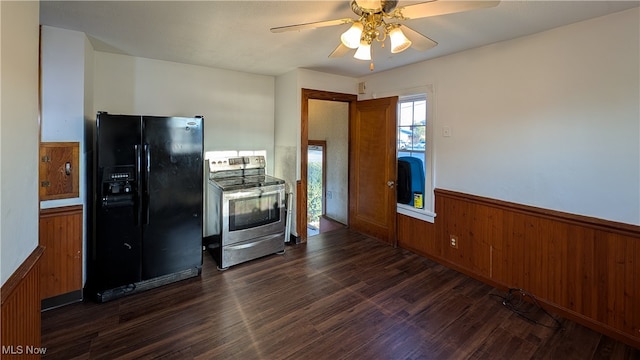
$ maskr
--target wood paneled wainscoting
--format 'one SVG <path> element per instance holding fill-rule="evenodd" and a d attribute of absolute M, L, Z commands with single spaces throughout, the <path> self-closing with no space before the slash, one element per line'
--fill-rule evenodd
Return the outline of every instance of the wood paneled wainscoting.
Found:
<path fill-rule="evenodd" d="M 398 214 L 398 243 L 401 247 L 425 256 L 498 288 L 518 288 L 534 295 L 545 308 L 640 349 L 640 227 L 631 225 L 527 206 L 445 190 L 437 189 L 435 193 L 435 208 L 437 216 L 433 224 Z M 456 238 L 455 248 L 451 242 L 452 236 Z"/>
<path fill-rule="evenodd" d="M 83 235 L 83 205 L 75 205 L 40 210 L 39 229 L 39 243 L 47 249 L 41 259 L 41 287 L 42 309 L 44 310 L 73 302 L 82 300 L 82 271 L 83 261 L 82 257 Z"/>
<path fill-rule="evenodd" d="M 44 251 L 44 247 L 38 246 L 2 286 L 1 291 L 1 336 L 2 358 L 39 358 L 42 351 L 41 344 L 40 280 L 40 258 Z"/>

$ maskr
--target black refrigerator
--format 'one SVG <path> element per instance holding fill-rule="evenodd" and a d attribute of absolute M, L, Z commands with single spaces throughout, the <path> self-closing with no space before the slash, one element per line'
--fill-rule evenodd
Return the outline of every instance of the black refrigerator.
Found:
<path fill-rule="evenodd" d="M 203 186 L 203 118 L 120 115 L 98 112 L 93 135 L 93 151 L 88 184 L 89 194 L 94 194 L 89 209 L 86 295 L 102 302 L 199 275 L 202 267 Z"/>

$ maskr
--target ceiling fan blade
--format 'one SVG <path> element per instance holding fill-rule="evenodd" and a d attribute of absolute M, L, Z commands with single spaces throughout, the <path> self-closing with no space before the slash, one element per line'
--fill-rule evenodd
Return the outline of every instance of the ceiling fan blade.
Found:
<path fill-rule="evenodd" d="M 405 35 L 412 43 L 411 47 L 419 51 L 425 51 L 436 46 L 437 42 L 408 27 L 405 25 L 400 25 L 402 31 Z"/>
<path fill-rule="evenodd" d="M 329 58 L 336 58 L 341 57 L 348 53 L 351 49 L 343 44 L 341 43 L 340 43 L 329 56 Z"/>
<path fill-rule="evenodd" d="M 348 18 L 339 19 L 324 21 L 308 23 L 277 27 L 272 28 L 269 30 L 273 33 L 279 33 L 289 31 L 295 31 L 325 27 L 346 24 L 351 23 L 355 20 Z"/>
<path fill-rule="evenodd" d="M 436 16 L 484 8 L 494 7 L 498 5 L 501 1 L 460 1 L 434 0 L 428 2 L 420 3 L 399 8 L 395 10 L 393 17 L 399 17 L 400 12 L 405 19 L 413 19 Z"/>

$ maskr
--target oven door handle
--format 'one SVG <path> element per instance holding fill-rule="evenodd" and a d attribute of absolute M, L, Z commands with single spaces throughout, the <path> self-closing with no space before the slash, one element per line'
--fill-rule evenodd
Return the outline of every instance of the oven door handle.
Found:
<path fill-rule="evenodd" d="M 263 190 L 265 189 L 258 186 L 250 189 L 236 190 L 232 190 L 224 193 L 225 199 L 232 200 L 241 199 L 249 197 L 264 197 L 272 195 L 277 194 L 284 200 L 284 191 L 279 189 Z"/>

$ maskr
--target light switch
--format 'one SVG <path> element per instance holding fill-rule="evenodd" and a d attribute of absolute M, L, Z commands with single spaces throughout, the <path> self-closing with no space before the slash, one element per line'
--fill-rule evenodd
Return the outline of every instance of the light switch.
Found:
<path fill-rule="evenodd" d="M 451 132 L 451 128 L 446 126 L 442 128 L 442 133 L 443 137 L 451 137 L 452 133 Z"/>

